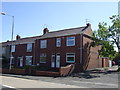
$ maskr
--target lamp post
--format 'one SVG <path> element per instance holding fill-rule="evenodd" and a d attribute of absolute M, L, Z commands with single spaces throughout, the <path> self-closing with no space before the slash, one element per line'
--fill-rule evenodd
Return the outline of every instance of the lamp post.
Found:
<path fill-rule="evenodd" d="M 12 57 L 12 46 L 13 38 L 14 26 L 14 16 L 4 13 L 6 12 L 1 12 L 2 15 L 4 15 L 12 17 L 12 28 L 11 41 L 11 46 L 10 59 L 10 65 L 9 69 L 11 70 Z"/>

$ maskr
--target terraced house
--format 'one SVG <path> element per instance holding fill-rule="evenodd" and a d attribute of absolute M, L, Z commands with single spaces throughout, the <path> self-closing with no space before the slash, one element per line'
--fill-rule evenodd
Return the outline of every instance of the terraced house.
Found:
<path fill-rule="evenodd" d="M 43 31 L 43 35 L 32 37 L 22 38 L 18 35 L 16 36 L 16 40 L 12 41 L 14 42 L 9 41 L 5 42 L 2 42 L 2 53 L 8 60 L 12 61 L 11 64 L 18 67 L 24 67 L 25 65 L 29 65 L 40 66 L 44 68 L 54 69 L 58 69 L 63 66 L 65 66 L 71 64 L 75 64 L 75 70 L 76 72 L 84 70 L 91 69 L 99 67 L 103 64 L 99 63 L 101 62 L 101 57 L 100 59 L 98 51 L 101 48 L 97 47 L 91 47 L 91 43 L 92 41 L 90 38 L 92 34 L 91 26 L 92 25 L 88 24 L 86 26 L 74 28 L 67 29 L 50 32 L 49 32 L 48 28 L 45 28 Z M 13 57 L 10 57 L 10 52 L 12 52 Z M 12 43 L 12 47 L 11 45 Z"/>

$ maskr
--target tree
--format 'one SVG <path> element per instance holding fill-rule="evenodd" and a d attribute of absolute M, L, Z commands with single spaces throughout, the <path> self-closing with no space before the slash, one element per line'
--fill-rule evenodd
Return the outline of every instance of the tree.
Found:
<path fill-rule="evenodd" d="M 116 53 L 114 49 L 114 43 L 117 47 L 119 51 L 120 48 L 119 43 L 117 39 L 118 39 L 117 35 L 120 34 L 120 19 L 119 15 L 113 15 L 111 18 L 110 16 L 111 24 L 112 22 L 111 26 L 107 26 L 107 23 L 103 22 L 98 24 L 99 29 L 98 30 L 93 32 L 93 35 L 92 40 L 93 38 L 92 46 L 99 45 L 101 45 L 101 50 L 99 51 L 101 56 L 106 57 L 110 57 L 108 58 L 113 59 L 116 55 Z"/>
<path fill-rule="evenodd" d="M 99 52 L 102 57 L 109 57 L 111 60 L 115 58 L 116 54 L 116 51 L 114 49 L 113 45 L 112 45 L 108 42 L 106 42 L 101 48 L 101 50 Z"/>
<path fill-rule="evenodd" d="M 108 31 L 109 32 L 108 37 L 111 41 L 111 43 L 112 41 L 114 45 L 115 43 L 117 47 L 119 52 L 120 53 L 119 49 L 120 50 L 119 42 L 120 43 L 118 40 L 118 36 L 117 38 L 118 34 L 120 35 L 120 16 L 118 15 L 112 15 L 114 16 L 110 17 L 110 19 L 112 23 L 112 24 L 113 25 L 109 26 Z"/>

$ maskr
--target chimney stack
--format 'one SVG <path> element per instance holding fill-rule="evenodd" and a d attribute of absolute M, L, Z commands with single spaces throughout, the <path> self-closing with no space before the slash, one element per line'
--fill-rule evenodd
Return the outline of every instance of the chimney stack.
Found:
<path fill-rule="evenodd" d="M 91 24 L 89 23 L 87 23 L 87 27 L 91 26 Z"/>
<path fill-rule="evenodd" d="M 16 37 L 16 40 L 20 40 L 21 38 L 18 34 Z"/>
<path fill-rule="evenodd" d="M 44 28 L 43 33 L 43 34 L 47 34 L 49 32 L 48 28 Z"/>

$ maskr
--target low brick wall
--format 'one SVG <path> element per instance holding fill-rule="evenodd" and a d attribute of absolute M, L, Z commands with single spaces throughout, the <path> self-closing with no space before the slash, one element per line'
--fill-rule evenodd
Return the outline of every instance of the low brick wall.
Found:
<path fill-rule="evenodd" d="M 12 68 L 11 70 L 3 68 L 2 70 L 0 67 L 0 72 L 6 74 L 17 74 L 24 75 L 29 73 L 26 73 L 26 70 L 24 69 Z M 59 72 L 55 72 L 45 71 L 35 71 L 33 72 L 32 70 L 29 74 L 29 75 L 33 75 L 44 76 L 60 76 L 60 73 Z"/>
<path fill-rule="evenodd" d="M 74 64 L 70 64 L 72 65 L 68 65 L 64 67 L 61 67 L 60 70 L 60 76 L 66 76 L 70 74 L 71 74 L 74 69 Z"/>
<path fill-rule="evenodd" d="M 11 70 L 9 69 L 3 68 L 2 71 L 2 73 L 7 74 L 9 73 L 14 74 L 21 74 L 21 75 L 25 74 L 25 69 L 12 68 Z"/>
<path fill-rule="evenodd" d="M 36 75 L 41 76 L 60 76 L 59 72 L 55 72 L 45 71 L 36 71 Z"/>
<path fill-rule="evenodd" d="M 10 70 L 5 68 L 3 68 L 2 71 L 2 73 L 6 73 L 4 74 L 10 73 Z"/>
<path fill-rule="evenodd" d="M 66 76 L 70 74 L 71 74 L 74 69 L 74 64 L 70 64 L 72 65 L 68 65 L 64 67 L 60 67 L 60 68 L 59 72 L 43 71 L 35 70 L 28 69 L 27 71 L 27 69 L 25 70 L 26 69 L 13 68 L 11 70 L 3 68 L 4 69 L 0 69 L 0 72 L 7 74 L 10 73 L 11 74 L 15 74 L 26 75 L 24 74 L 31 75 L 44 76 L 54 76 L 52 77 L 57 76 Z"/>
<path fill-rule="evenodd" d="M 16 74 L 20 74 L 22 75 L 26 74 L 25 71 L 25 69 L 12 68 L 11 71 L 11 73 Z"/>

